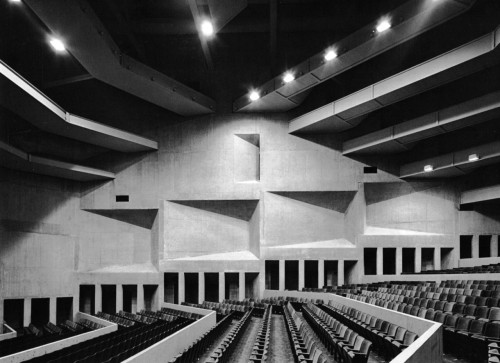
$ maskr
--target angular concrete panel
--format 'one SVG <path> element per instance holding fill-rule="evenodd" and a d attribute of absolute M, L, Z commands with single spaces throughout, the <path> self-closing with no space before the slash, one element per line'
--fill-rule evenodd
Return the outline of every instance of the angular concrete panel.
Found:
<path fill-rule="evenodd" d="M 86 210 L 89 212 L 93 213 L 127 223 L 148 229 L 152 228 L 158 213 L 158 209 L 118 209 L 102 210 L 96 209 L 94 210 Z"/>
<path fill-rule="evenodd" d="M 230 217 L 246 221 L 250 221 L 259 201 L 257 200 L 186 200 L 182 201 L 176 200 L 169 200 L 169 202 L 180 204 L 186 206 L 203 210 L 210 212 L 224 215 Z"/>
<path fill-rule="evenodd" d="M 296 200 L 339 212 L 344 214 L 354 197 L 357 191 L 328 191 L 306 192 L 279 192 L 273 191 L 271 193 Z"/>

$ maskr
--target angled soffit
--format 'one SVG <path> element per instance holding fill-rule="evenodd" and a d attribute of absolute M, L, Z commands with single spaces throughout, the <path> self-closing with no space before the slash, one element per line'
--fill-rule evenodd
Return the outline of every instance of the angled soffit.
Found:
<path fill-rule="evenodd" d="M 79 181 L 93 181 L 114 179 L 115 175 L 114 173 L 79 165 L 55 160 L 26 153 L 6 143 L 0 141 L 0 165 L 7 168 L 33 173 L 52 176 L 67 179 Z"/>
<path fill-rule="evenodd" d="M 500 141 L 490 143 L 481 145 L 451 153 L 449 153 L 418 161 L 401 165 L 400 170 L 400 178 L 446 178 L 460 176 L 468 173 L 480 167 L 500 163 Z M 468 157 L 474 154 L 478 157 L 478 161 L 470 161 Z M 424 169 L 425 166 L 431 166 L 433 170 L 426 172 Z"/>
<path fill-rule="evenodd" d="M 500 91 L 498 91 L 476 98 L 397 124 L 344 142 L 343 145 L 343 155 L 356 154 L 385 154 L 403 152 L 411 148 L 414 143 L 421 140 L 457 130 L 466 127 L 488 121 L 500 116 Z"/>
<path fill-rule="evenodd" d="M 246 221 L 250 221 L 260 200 L 167 200 L 170 202 L 211 212 Z"/>
<path fill-rule="evenodd" d="M 146 65 L 122 53 L 88 3 L 84 0 L 26 0 L 25 2 L 54 34 L 65 40 L 65 45 L 68 50 L 93 77 L 97 79 L 152 103 L 181 115 L 186 116 L 200 115 L 214 112 L 215 102 L 208 97 L 157 71 Z"/>
<path fill-rule="evenodd" d="M 496 65 L 500 62 L 500 51 L 498 46 L 500 42 L 500 26 L 495 30 L 457 48 L 376 83 L 347 96 L 323 106 L 317 109 L 291 120 L 289 127 L 289 132 L 303 133 L 318 132 L 341 132 L 356 126 L 360 123 L 367 114 L 399 101 L 409 98 L 462 77 Z"/>
<path fill-rule="evenodd" d="M 48 132 L 120 152 L 136 152 L 158 150 L 157 142 L 122 130 L 111 127 L 71 114 L 67 112 L 0 60 L 0 104 L 42 130 Z"/>
<path fill-rule="evenodd" d="M 389 16 L 393 19 L 404 19 L 397 23 L 393 23 L 391 29 L 377 35 L 372 32 L 376 27 L 376 22 L 371 23 L 331 46 L 338 53 L 337 57 L 329 61 L 324 61 L 324 52 L 319 53 L 290 69 L 295 74 L 295 80 L 285 85 L 282 74 L 257 88 L 261 96 L 258 100 L 251 102 L 247 93 L 233 102 L 233 111 L 238 112 L 280 112 L 292 109 L 299 105 L 307 95 L 305 91 L 360 64 L 413 38 L 466 11 L 474 4 L 475 0 L 459 0 L 433 1 L 420 0 L 416 1 L 408 1 L 393 11 Z"/>

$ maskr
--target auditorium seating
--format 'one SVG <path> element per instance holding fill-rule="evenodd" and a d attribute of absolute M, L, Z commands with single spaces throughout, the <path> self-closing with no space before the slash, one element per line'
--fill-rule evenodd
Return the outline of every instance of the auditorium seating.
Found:
<path fill-rule="evenodd" d="M 189 347 L 175 357 L 168 362 L 170 363 L 189 363 L 197 361 L 213 344 L 220 336 L 224 334 L 232 322 L 234 313 L 230 313 L 222 318 L 211 330 L 192 343 Z"/>
<path fill-rule="evenodd" d="M 226 301 L 221 303 L 215 302 L 205 301 L 201 304 L 188 303 L 184 302 L 183 305 L 205 309 L 209 310 L 213 310 L 222 315 L 226 315 L 232 312 L 239 312 L 242 317 L 243 313 L 253 309 L 255 315 L 256 314 L 262 316 L 265 308 L 267 308 L 268 304 L 259 302 L 257 303 L 249 301 L 223 300 Z"/>
<path fill-rule="evenodd" d="M 134 321 L 133 325 L 127 327 L 125 326 L 116 331 L 57 351 L 28 361 L 31 363 L 67 363 L 71 362 L 80 363 L 101 362 L 110 363 L 121 362 L 176 332 L 192 323 L 193 320 L 181 317 L 177 317 L 174 321 L 170 322 L 163 321 L 159 319 L 149 324 L 145 324 Z"/>
<path fill-rule="evenodd" d="M 205 363 L 222 363 L 231 362 L 231 356 L 236 346 L 240 340 L 249 324 L 251 320 L 252 312 L 252 308 L 246 312 L 237 324 L 235 325 L 224 339 L 212 353 L 210 354 L 210 358 L 205 361 Z"/>
<path fill-rule="evenodd" d="M 283 309 L 286 323 L 287 331 L 296 361 L 300 363 L 304 362 L 313 363 L 322 362 L 326 361 L 326 358 L 315 342 L 314 334 L 307 325 L 298 315 L 291 303 L 285 304 Z"/>
<path fill-rule="evenodd" d="M 498 341 L 500 337 L 500 308 L 499 304 L 500 288 L 500 281 L 486 280 L 448 280 L 440 283 L 428 282 L 388 282 L 372 284 L 358 294 L 347 294 L 347 297 L 386 308 L 417 316 L 443 324 L 443 345 L 445 352 L 449 352 L 457 356 L 463 356 L 474 362 L 485 362 L 488 358 L 488 344 Z"/>
<path fill-rule="evenodd" d="M 13 354 L 40 346 L 56 342 L 56 341 L 72 337 L 101 327 L 100 325 L 89 321 L 84 318 L 76 323 L 71 321 L 67 321 L 56 326 L 50 322 L 41 327 L 37 327 L 32 324 L 22 330 L 21 336 L 0 342 L 0 357 L 1 357 Z"/>
<path fill-rule="evenodd" d="M 257 335 L 253 346 L 249 362 L 253 363 L 266 362 L 268 357 L 267 355 L 269 347 L 270 339 L 271 320 L 272 312 L 272 305 L 265 310 L 263 316 L 262 321 L 258 329 Z"/>

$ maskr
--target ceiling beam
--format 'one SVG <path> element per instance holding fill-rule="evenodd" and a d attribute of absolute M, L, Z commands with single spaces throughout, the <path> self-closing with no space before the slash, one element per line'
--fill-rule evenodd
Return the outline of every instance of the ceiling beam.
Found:
<path fill-rule="evenodd" d="M 115 0 L 105 0 L 104 2 L 107 7 L 110 11 L 110 13 L 113 17 L 121 31 L 127 38 L 129 42 L 132 46 L 136 52 L 140 60 L 147 63 L 147 58 L 143 44 L 139 42 L 134 34 L 130 29 L 129 25 L 128 20 L 125 15 L 116 4 Z"/>
<path fill-rule="evenodd" d="M 43 86 L 44 89 L 54 88 L 57 87 L 75 83 L 87 80 L 94 79 L 94 77 L 90 74 L 84 74 L 76 76 L 65 78 L 64 79 L 48 82 L 46 82 Z"/>
<path fill-rule="evenodd" d="M 207 67 L 211 73 L 214 69 L 213 61 L 211 55 L 208 43 L 206 37 L 204 37 L 201 31 L 202 16 L 199 10 L 197 5 L 196 0 L 188 0 L 188 2 L 195 24 L 197 30 L 201 45 L 202 49 L 206 62 Z"/>

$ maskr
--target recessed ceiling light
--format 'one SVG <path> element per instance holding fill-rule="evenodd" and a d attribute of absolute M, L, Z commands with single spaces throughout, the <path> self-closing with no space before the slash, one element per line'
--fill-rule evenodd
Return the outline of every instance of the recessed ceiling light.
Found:
<path fill-rule="evenodd" d="M 431 165 L 425 165 L 424 167 L 424 171 L 427 172 L 429 172 L 433 171 L 433 166 Z"/>
<path fill-rule="evenodd" d="M 295 77 L 292 72 L 288 72 L 284 75 L 283 80 L 286 83 L 292 82 L 295 78 Z"/>
<path fill-rule="evenodd" d="M 51 46 L 57 51 L 62 52 L 60 51 L 65 51 L 66 49 L 64 44 L 61 40 L 56 38 L 52 38 L 50 41 Z"/>
<path fill-rule="evenodd" d="M 259 99 L 260 97 L 260 96 L 259 92 L 255 91 L 252 91 L 249 96 L 249 97 L 251 101 L 255 101 Z"/>
<path fill-rule="evenodd" d="M 470 162 L 474 162 L 479 160 L 479 158 L 478 154 L 472 154 L 468 156 L 469 163 Z"/>
<path fill-rule="evenodd" d="M 387 20 L 383 20 L 377 25 L 376 30 L 380 33 L 385 31 L 392 27 L 389 21 Z"/>
<path fill-rule="evenodd" d="M 10 0 L 10 2 L 15 3 L 21 3 L 21 0 Z"/>
<path fill-rule="evenodd" d="M 202 22 L 201 27 L 202 34 L 208 37 L 209 36 L 213 35 L 214 31 L 213 25 L 211 21 L 206 20 Z"/>
<path fill-rule="evenodd" d="M 329 61 L 337 57 L 337 53 L 333 50 L 329 50 L 325 53 L 324 58 L 327 61 Z"/>

